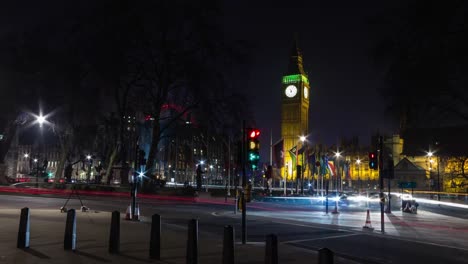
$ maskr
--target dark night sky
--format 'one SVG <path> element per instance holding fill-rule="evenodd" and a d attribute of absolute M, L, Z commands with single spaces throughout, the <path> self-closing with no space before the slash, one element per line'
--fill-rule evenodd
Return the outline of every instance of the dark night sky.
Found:
<path fill-rule="evenodd" d="M 253 63 L 248 80 L 238 80 L 237 86 L 243 91 L 251 93 L 255 100 L 253 104 L 258 126 L 265 131 L 262 141 L 263 146 L 268 146 L 270 139 L 269 130 L 272 129 L 274 142 L 280 138 L 280 126 L 281 78 L 287 67 L 288 59 L 295 32 L 297 32 L 299 47 L 302 51 L 305 70 L 308 74 L 311 85 L 310 113 L 309 128 L 311 135 L 308 139 L 313 143 L 319 141 L 326 144 L 336 144 L 340 137 L 358 136 L 362 144 L 369 144 L 371 134 L 378 130 L 384 132 L 393 132 L 392 126 L 383 119 L 383 102 L 376 89 L 383 84 L 382 78 L 373 64 L 371 55 L 372 37 L 366 18 L 380 13 L 385 9 L 380 1 L 288 1 L 275 4 L 265 1 L 243 1 L 230 1 L 227 18 L 232 24 L 230 31 L 237 36 L 252 41 L 256 46 L 252 59 Z M 262 157 L 268 156 L 266 152 Z"/>
<path fill-rule="evenodd" d="M 256 1 L 236 0 L 225 2 L 225 33 L 231 37 L 248 41 L 255 45 L 251 59 L 251 64 L 244 74 L 238 76 L 233 84 L 235 89 L 252 95 L 252 103 L 258 127 L 263 130 L 262 146 L 268 146 L 270 138 L 269 131 L 273 131 L 273 141 L 278 140 L 280 135 L 280 120 L 281 78 L 286 70 L 290 51 L 295 33 L 297 33 L 299 47 L 302 51 L 304 62 L 304 68 L 308 74 L 311 85 L 310 116 L 309 127 L 311 134 L 309 139 L 312 143 L 319 142 L 335 145 L 340 137 L 359 136 L 361 144 L 369 144 L 370 135 L 378 130 L 393 132 L 392 126 L 383 117 L 383 102 L 376 90 L 383 85 L 382 78 L 372 63 L 371 53 L 372 43 L 372 36 L 366 21 L 367 17 L 377 15 L 387 8 L 379 1 L 273 1 Z M 0 34 L 6 30 L 20 30 L 39 21 L 52 19 L 57 20 L 63 10 L 74 7 L 61 1 L 49 1 L 46 6 L 35 1 L 18 1 L 7 4 L 0 12 L 0 21 L 4 26 L 0 30 Z M 24 8 L 26 2 L 29 8 Z"/>

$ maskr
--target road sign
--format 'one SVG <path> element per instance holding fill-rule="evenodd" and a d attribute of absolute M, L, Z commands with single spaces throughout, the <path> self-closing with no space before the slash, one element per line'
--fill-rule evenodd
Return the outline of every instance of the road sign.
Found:
<path fill-rule="evenodd" d="M 398 187 L 401 188 L 416 188 L 416 182 L 398 182 Z"/>

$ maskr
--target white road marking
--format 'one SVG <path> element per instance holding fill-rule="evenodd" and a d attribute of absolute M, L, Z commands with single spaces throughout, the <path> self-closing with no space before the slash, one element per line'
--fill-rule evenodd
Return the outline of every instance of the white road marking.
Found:
<path fill-rule="evenodd" d="M 351 233 L 351 234 L 338 235 L 334 236 L 330 236 L 320 237 L 308 239 L 296 240 L 286 241 L 280 242 L 283 243 L 297 243 L 311 241 L 325 239 L 330 239 L 346 237 L 360 235 L 362 234 Z"/>
<path fill-rule="evenodd" d="M 392 235 L 388 235 L 387 238 L 392 239 L 408 242 L 411 242 L 420 244 L 429 245 L 447 248 L 460 250 L 464 251 L 468 251 L 468 249 L 454 246 L 447 245 L 431 242 L 427 242 L 409 239 L 399 237 Z M 372 233 L 366 233 L 366 235 L 372 235 L 380 237 L 384 236 L 384 234 Z"/>

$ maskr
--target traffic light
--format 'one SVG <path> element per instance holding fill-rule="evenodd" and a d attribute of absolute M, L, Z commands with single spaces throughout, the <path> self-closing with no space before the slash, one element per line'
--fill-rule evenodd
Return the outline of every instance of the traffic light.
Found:
<path fill-rule="evenodd" d="M 260 143 L 259 142 L 260 131 L 257 129 L 249 129 L 248 133 L 248 137 L 247 148 L 248 149 L 247 156 L 248 161 L 252 170 L 256 170 L 258 168 L 259 156 Z"/>
<path fill-rule="evenodd" d="M 377 156 L 375 152 L 369 152 L 369 168 L 374 170 L 378 170 L 378 161 Z"/>

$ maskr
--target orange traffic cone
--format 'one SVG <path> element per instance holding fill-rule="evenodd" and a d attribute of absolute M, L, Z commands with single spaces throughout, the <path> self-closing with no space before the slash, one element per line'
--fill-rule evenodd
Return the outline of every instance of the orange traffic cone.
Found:
<path fill-rule="evenodd" d="M 373 231 L 371 230 L 375 230 L 374 229 L 371 224 L 370 215 L 369 208 L 367 211 L 367 215 L 365 225 L 364 224 L 363 229 Z"/>
<path fill-rule="evenodd" d="M 126 214 L 125 216 L 125 220 L 130 220 L 132 219 L 131 206 L 130 204 L 127 208 Z"/>

